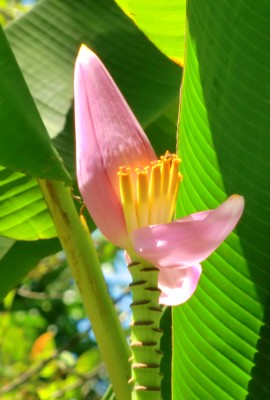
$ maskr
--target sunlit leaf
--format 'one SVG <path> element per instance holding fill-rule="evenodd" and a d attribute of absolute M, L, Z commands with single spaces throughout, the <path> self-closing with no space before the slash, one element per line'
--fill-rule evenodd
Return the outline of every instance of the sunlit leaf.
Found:
<path fill-rule="evenodd" d="M 203 263 L 203 275 L 194 297 L 184 305 L 176 308 L 173 313 L 174 328 L 173 395 L 175 400 L 212 398 L 226 400 L 267 399 L 270 392 L 270 382 L 267 372 L 269 368 L 270 335 L 269 324 L 270 307 L 269 296 L 270 274 L 269 266 L 270 196 L 269 132 L 270 120 L 269 106 L 270 90 L 270 58 L 268 50 L 270 43 L 270 8 L 268 3 L 237 0 L 233 2 L 222 1 L 217 4 L 211 0 L 203 1 L 190 0 L 188 4 L 188 25 L 186 66 L 182 94 L 180 136 L 180 150 L 184 177 L 179 200 L 179 215 L 215 207 L 232 193 L 241 193 L 246 199 L 245 213 L 237 229 L 209 260 Z"/>
<path fill-rule="evenodd" d="M 28 240 L 45 239 L 57 236 L 49 213 L 41 191 L 38 186 L 36 179 L 18 172 L 0 167 L 0 234 L 18 240 Z"/>
<path fill-rule="evenodd" d="M 184 42 L 185 28 L 186 6 L 186 0 L 170 0 L 166 1 L 162 0 L 115 0 L 124 11 L 138 26 L 159 49 L 170 58 L 183 66 L 184 58 Z"/>

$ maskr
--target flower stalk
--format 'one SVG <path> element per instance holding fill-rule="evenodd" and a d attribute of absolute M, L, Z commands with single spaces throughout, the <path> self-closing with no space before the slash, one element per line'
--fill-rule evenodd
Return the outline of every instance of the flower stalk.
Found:
<path fill-rule="evenodd" d="M 130 285 L 133 301 L 131 305 L 133 319 L 131 325 L 131 337 L 130 341 L 132 354 L 130 359 L 131 363 L 132 374 L 129 382 L 132 386 L 132 400 L 161 400 L 161 382 L 162 376 L 160 372 L 160 364 L 162 356 L 160 349 L 160 341 L 162 334 L 160 327 L 160 321 L 162 314 L 162 309 L 159 302 L 160 291 L 157 286 L 158 282 L 158 269 L 145 262 L 137 261 L 129 264 L 128 267 L 132 277 L 132 282 Z"/>
<path fill-rule="evenodd" d="M 64 183 L 44 180 L 38 180 L 39 184 L 49 209 L 60 240 L 65 253 L 74 278 L 79 289 L 88 316 L 91 322 L 94 333 L 103 359 L 106 365 L 111 382 L 115 393 L 118 400 L 129 400 L 131 396 L 128 380 L 130 376 L 130 367 L 128 360 L 130 353 L 127 343 L 116 312 L 108 293 L 102 273 L 101 267 L 97 256 L 91 236 L 82 225 L 68 188 L 65 187 Z"/>

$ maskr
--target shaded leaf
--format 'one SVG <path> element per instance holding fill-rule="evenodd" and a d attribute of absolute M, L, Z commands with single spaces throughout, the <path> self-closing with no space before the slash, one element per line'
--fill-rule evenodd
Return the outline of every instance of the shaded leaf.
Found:
<path fill-rule="evenodd" d="M 7 36 L 43 119 L 51 137 L 58 135 L 64 128 L 67 112 L 71 108 L 73 97 L 73 74 L 74 62 L 81 43 L 85 43 L 98 53 L 109 70 L 141 122 L 145 125 L 154 120 L 178 95 L 181 74 L 181 70 L 158 51 L 122 12 L 112 0 L 101 0 L 97 2 L 90 0 L 83 0 L 77 3 L 71 0 L 46 0 L 39 3 L 27 14 L 11 25 L 6 30 Z"/>
<path fill-rule="evenodd" d="M 177 129 L 178 107 L 178 98 L 176 102 L 175 100 L 161 115 L 145 128 L 148 137 L 153 145 L 154 148 L 157 155 L 163 155 L 167 150 L 173 154 L 176 150 L 176 135 Z"/>
<path fill-rule="evenodd" d="M 48 240 L 44 240 L 29 242 L 20 241 L 16 242 L 2 258 L 0 261 L 0 301 L 4 298 L 9 291 L 21 282 L 25 275 L 33 269 L 42 258 L 55 253 L 61 250 L 61 247 L 58 239 L 52 239 Z"/>
<path fill-rule="evenodd" d="M 75 162 L 75 145 L 74 122 L 74 109 L 72 105 L 66 116 L 65 126 L 61 132 L 57 136 L 53 141 L 54 145 L 61 155 L 63 159 L 65 165 L 74 183 L 76 181 Z"/>
<path fill-rule="evenodd" d="M 22 74 L 3 32 L 0 26 L 0 123 L 1 127 L 0 144 L 0 165 L 29 174 L 36 177 L 47 179 L 63 180 L 69 183 L 69 178 L 65 169 L 56 151 L 53 147 L 36 107 L 23 78 Z"/>

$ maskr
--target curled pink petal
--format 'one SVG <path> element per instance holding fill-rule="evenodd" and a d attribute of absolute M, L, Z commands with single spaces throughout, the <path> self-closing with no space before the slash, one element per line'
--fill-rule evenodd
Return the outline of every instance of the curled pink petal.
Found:
<path fill-rule="evenodd" d="M 100 60 L 93 52 L 83 45 L 80 50 L 76 61 L 74 83 L 76 142 L 76 162 L 78 183 L 82 196 L 91 215 L 97 226 L 108 239 L 120 247 L 126 247 L 128 240 L 125 222 L 119 198 L 119 187 L 117 174 L 119 166 L 134 167 L 143 167 L 150 163 L 156 156 L 146 136 L 116 85 Z"/>
<path fill-rule="evenodd" d="M 159 299 L 159 303 L 165 305 L 169 306 L 173 306 L 181 304 L 187 301 L 193 294 L 197 286 L 201 273 L 202 269 L 200 264 L 196 264 L 190 267 L 170 268 L 171 269 L 160 268 L 159 276 L 158 281 L 158 286 L 161 290 L 161 294 Z"/>
<path fill-rule="evenodd" d="M 167 224 L 155 225 L 139 229 L 133 232 L 132 239 L 135 249 L 140 256 L 150 262 L 159 267 L 171 268 L 192 266 L 199 263 L 208 257 L 225 239 L 235 227 L 242 214 L 244 206 L 244 201 L 243 197 L 237 195 L 233 195 L 216 209 L 202 213 L 198 213 L 172 222 Z"/>

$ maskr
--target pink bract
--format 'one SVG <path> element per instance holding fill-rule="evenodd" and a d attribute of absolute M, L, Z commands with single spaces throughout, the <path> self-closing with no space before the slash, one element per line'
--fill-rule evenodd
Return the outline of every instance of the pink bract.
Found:
<path fill-rule="evenodd" d="M 243 196 L 233 195 L 217 208 L 212 210 L 194 214 L 166 224 L 155 225 L 139 229 L 132 233 L 132 239 L 135 250 L 140 256 L 156 266 L 160 269 L 159 286 L 164 292 L 160 299 L 161 303 L 170 305 L 179 304 L 187 300 L 193 293 L 199 280 L 200 272 L 199 264 L 204 260 L 222 243 L 235 227 L 243 212 L 244 206 L 244 201 Z M 179 288 L 179 291 L 175 290 L 178 284 L 184 291 Z"/>
<path fill-rule="evenodd" d="M 119 188 L 117 172 L 120 166 L 124 166 L 134 168 L 139 166 L 144 167 L 156 158 L 154 150 L 124 98 L 99 58 L 86 46 L 82 45 L 76 61 L 74 83 L 75 110 L 76 146 L 76 161 L 78 184 L 85 203 L 94 221 L 104 235 L 111 241 L 121 247 L 126 247 L 128 238 L 121 204 L 119 198 Z"/>

